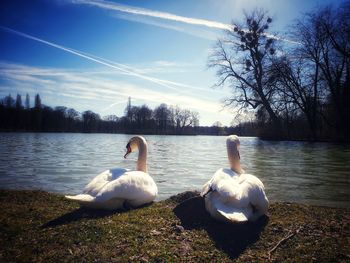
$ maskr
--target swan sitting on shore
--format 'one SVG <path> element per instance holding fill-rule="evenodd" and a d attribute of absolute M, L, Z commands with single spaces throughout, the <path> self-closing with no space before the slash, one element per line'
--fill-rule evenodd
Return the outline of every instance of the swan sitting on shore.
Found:
<path fill-rule="evenodd" d="M 232 135 L 227 137 L 226 144 L 230 168 L 226 168 L 217 170 L 213 177 L 204 185 L 201 194 L 201 196 L 205 198 L 205 205 L 206 209 L 211 215 L 214 218 L 221 221 L 232 222 L 238 222 L 255 221 L 261 216 L 267 213 L 269 203 L 264 191 L 264 185 L 258 178 L 250 174 L 245 174 L 240 165 L 240 159 L 239 148 L 240 144 L 238 136 Z"/>
<path fill-rule="evenodd" d="M 131 171 L 127 169 L 118 168 L 107 170 L 96 176 L 84 189 L 82 194 L 71 196 L 67 195 L 66 198 L 76 201 L 83 206 L 90 208 L 99 209 L 113 210 L 128 207 L 137 207 L 152 202 L 155 198 L 157 194 L 157 187 L 153 179 L 147 172 L 147 141 L 141 136 L 135 136 L 130 139 L 126 147 L 127 151 L 124 157 L 125 159 L 129 153 L 139 150 L 136 171 Z"/>

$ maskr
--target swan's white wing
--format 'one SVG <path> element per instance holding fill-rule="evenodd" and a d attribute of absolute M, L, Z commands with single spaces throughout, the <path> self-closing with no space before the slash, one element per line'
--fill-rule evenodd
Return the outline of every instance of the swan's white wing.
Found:
<path fill-rule="evenodd" d="M 124 174 L 128 171 L 130 170 L 126 169 L 120 168 L 117 168 L 113 169 L 107 170 L 101 173 L 94 178 L 86 185 L 83 191 L 84 194 L 87 194 L 92 196 L 96 196 L 106 185 L 108 183 L 111 181 L 116 179 Z"/>
<path fill-rule="evenodd" d="M 211 178 L 210 186 L 212 190 L 217 192 L 219 194 L 221 202 L 234 202 L 240 199 L 240 190 L 237 179 L 238 175 L 234 173 L 231 169 L 219 169 L 214 175 L 212 179 Z"/>
<path fill-rule="evenodd" d="M 116 198 L 124 199 L 132 201 L 135 200 L 145 201 L 149 200 L 149 202 L 153 201 L 157 193 L 157 189 L 156 185 L 154 181 L 148 174 L 141 171 L 128 171 L 123 174 L 114 180 L 106 184 L 99 192 L 96 196 L 96 202 L 104 202 L 111 199 Z"/>
<path fill-rule="evenodd" d="M 250 203 L 255 209 L 256 210 L 254 214 L 251 218 L 252 221 L 256 220 L 256 219 L 262 215 L 267 213 L 269 205 L 269 202 L 264 190 L 264 186 L 262 182 L 255 176 L 249 174 L 245 174 L 245 180 L 243 184 L 243 188 L 242 190 L 247 194 Z"/>

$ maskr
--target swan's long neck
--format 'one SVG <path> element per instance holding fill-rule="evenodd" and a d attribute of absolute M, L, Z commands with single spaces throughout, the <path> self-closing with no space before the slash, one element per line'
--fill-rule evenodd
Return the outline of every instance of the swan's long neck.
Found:
<path fill-rule="evenodd" d="M 239 153 L 238 146 L 237 144 L 230 142 L 232 143 L 227 143 L 227 150 L 228 158 L 230 165 L 231 170 L 239 174 L 244 173 L 244 172 L 241 167 L 240 162 L 240 157 Z"/>
<path fill-rule="evenodd" d="M 136 170 L 145 172 L 146 174 L 147 172 L 147 144 L 144 140 L 140 139 L 139 141 L 138 139 L 138 150 L 139 152 L 138 157 Z"/>

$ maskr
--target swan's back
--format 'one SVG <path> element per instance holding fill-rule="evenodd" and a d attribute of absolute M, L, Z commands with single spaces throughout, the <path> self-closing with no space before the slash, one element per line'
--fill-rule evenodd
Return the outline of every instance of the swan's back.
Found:
<path fill-rule="evenodd" d="M 234 172 L 230 169 L 218 169 L 212 178 L 204 187 L 202 191 L 202 195 L 209 191 L 216 191 L 219 195 L 221 201 L 225 203 L 226 202 L 234 202 L 240 199 L 239 183 L 239 175 Z"/>
<path fill-rule="evenodd" d="M 100 192 L 102 188 L 106 186 L 106 184 L 113 180 L 115 180 L 128 171 L 130 170 L 128 169 L 120 168 L 116 168 L 114 169 L 110 169 L 103 172 L 98 175 L 91 180 L 85 187 L 83 191 L 84 194 L 88 194 L 94 196 L 95 196 Z"/>
<path fill-rule="evenodd" d="M 154 181 L 149 174 L 141 171 L 126 171 L 126 172 L 110 182 L 105 185 L 96 196 L 96 202 L 103 202 L 113 198 L 118 198 L 128 200 L 130 204 L 135 205 L 138 203 L 137 200 L 142 200 L 142 202 L 149 202 L 153 201 L 157 194 L 157 187 Z"/>
<path fill-rule="evenodd" d="M 268 200 L 265 194 L 263 184 L 256 176 L 249 174 L 243 174 L 239 175 L 230 169 L 219 169 L 214 175 L 204 186 L 202 192 L 202 196 L 205 196 L 206 207 L 209 213 L 215 218 L 226 221 L 243 222 L 241 221 L 253 220 L 266 213 L 268 208 Z"/>

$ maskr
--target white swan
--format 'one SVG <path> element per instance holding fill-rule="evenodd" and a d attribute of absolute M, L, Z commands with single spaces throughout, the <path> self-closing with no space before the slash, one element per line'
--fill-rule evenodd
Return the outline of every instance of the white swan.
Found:
<path fill-rule="evenodd" d="M 78 202 L 83 206 L 96 209 L 103 209 L 112 210 L 122 208 L 126 206 L 137 207 L 152 202 L 155 198 L 157 194 L 157 187 L 154 181 L 147 172 L 147 142 L 142 136 L 136 136 L 130 139 L 126 147 L 127 151 L 124 157 L 125 158 L 132 152 L 138 149 L 139 152 L 136 171 L 131 171 L 127 169 L 118 168 L 107 170 L 96 176 L 84 189 L 82 194 L 71 196 L 64 196 L 67 198 Z"/>
<path fill-rule="evenodd" d="M 222 169 L 217 170 L 213 177 L 204 185 L 201 194 L 205 199 L 205 204 L 206 210 L 210 213 L 213 218 L 223 221 L 230 222 L 239 222 L 254 221 L 262 215 L 267 213 L 269 203 L 264 191 L 264 185 L 258 178 L 252 175 L 244 173 L 240 165 L 240 161 L 239 146 L 240 144 L 238 136 L 232 135 L 227 137 L 226 144 L 230 168 Z"/>

